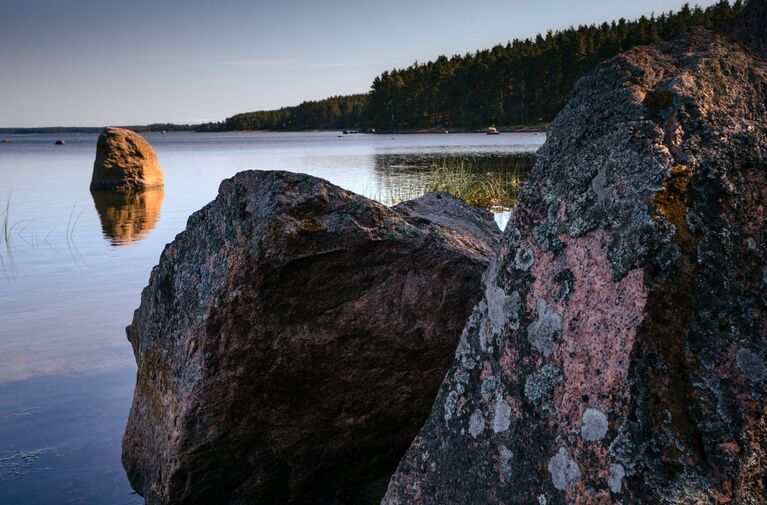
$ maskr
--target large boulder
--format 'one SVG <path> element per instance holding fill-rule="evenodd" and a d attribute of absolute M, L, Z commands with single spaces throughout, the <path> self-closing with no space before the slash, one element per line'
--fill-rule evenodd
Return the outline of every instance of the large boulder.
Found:
<path fill-rule="evenodd" d="M 475 209 L 444 193 L 430 195 L 394 210 L 313 177 L 294 173 L 249 171 L 222 182 L 217 199 L 190 217 L 186 230 L 165 248 L 128 330 L 138 366 L 135 396 L 123 442 L 123 462 L 132 485 L 151 504 L 242 504 L 377 503 L 382 498 L 388 479 L 428 414 L 436 391 L 448 368 L 464 322 L 480 295 L 480 280 L 501 237 L 490 213 Z"/>
<path fill-rule="evenodd" d="M 504 236 L 501 251 L 484 278 L 484 296 L 466 324 L 453 364 L 440 389 L 431 414 L 392 478 L 384 505 L 561 504 L 619 503 L 628 504 L 767 504 L 767 120 L 767 65 L 754 53 L 709 31 L 695 30 L 670 43 L 635 49 L 607 62 L 577 84 L 572 98 L 554 122 Z"/>
<path fill-rule="evenodd" d="M 163 173 L 156 155 L 149 143 L 140 135 L 132 131 L 119 128 L 107 127 L 101 133 L 97 142 L 97 149 L 90 190 L 112 190 L 128 192 L 163 186 L 164 182 Z"/>

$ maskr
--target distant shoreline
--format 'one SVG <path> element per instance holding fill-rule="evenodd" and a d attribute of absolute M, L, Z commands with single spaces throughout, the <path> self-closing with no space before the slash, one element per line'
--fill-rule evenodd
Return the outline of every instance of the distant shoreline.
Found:
<path fill-rule="evenodd" d="M 295 133 L 328 132 L 342 132 L 344 129 L 315 129 L 293 130 L 236 130 L 198 131 L 185 124 L 183 129 L 170 128 L 160 129 L 151 128 L 146 126 L 124 126 L 120 127 L 140 133 L 223 133 L 272 132 Z M 41 127 L 19 128 L 9 127 L 0 129 L 0 135 L 51 134 L 96 134 L 102 131 L 104 127 Z M 458 128 L 453 129 L 440 127 L 438 128 L 349 133 L 348 135 L 369 134 L 375 135 L 384 134 L 430 134 L 459 133 L 469 133 L 486 134 L 485 129 Z M 507 127 L 497 127 L 498 133 L 546 133 L 549 124 L 536 124 Z"/>

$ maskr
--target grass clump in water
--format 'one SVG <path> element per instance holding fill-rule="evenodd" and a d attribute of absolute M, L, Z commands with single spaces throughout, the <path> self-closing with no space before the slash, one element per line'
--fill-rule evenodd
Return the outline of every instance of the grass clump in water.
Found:
<path fill-rule="evenodd" d="M 463 200 L 471 205 L 487 209 L 507 209 L 512 207 L 516 201 L 524 179 L 519 165 L 500 170 L 487 171 L 478 166 L 474 166 L 471 161 L 448 159 L 432 166 L 426 191 L 432 192 L 440 191 L 449 193 Z"/>

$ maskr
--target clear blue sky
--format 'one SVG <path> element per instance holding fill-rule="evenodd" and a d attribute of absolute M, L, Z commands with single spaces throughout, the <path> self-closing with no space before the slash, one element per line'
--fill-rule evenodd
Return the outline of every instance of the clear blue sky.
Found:
<path fill-rule="evenodd" d="M 0 10 L 0 126 L 28 126 L 133 124 L 219 120 L 238 112 L 272 108 L 333 95 L 367 91 L 374 77 L 384 70 L 434 58 L 442 54 L 465 53 L 552 29 L 678 9 L 685 0 L 384 0 L 249 0 L 131 0 L 3 0 Z M 713 4 L 714 0 L 701 0 L 701 7 Z"/>

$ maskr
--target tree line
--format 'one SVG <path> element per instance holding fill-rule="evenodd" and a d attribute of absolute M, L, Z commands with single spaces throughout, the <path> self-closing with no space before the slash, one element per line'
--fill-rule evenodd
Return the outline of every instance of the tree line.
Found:
<path fill-rule="evenodd" d="M 259 111 L 237 114 L 220 123 L 209 123 L 197 126 L 197 131 L 282 130 L 342 129 L 359 128 L 362 123 L 362 116 L 364 109 L 368 102 L 368 94 L 357 94 L 344 96 L 334 96 L 326 99 L 315 101 L 305 101 L 297 106 L 285 107 L 275 110 Z"/>
<path fill-rule="evenodd" d="M 306 102 L 294 107 L 238 114 L 221 122 L 198 126 L 198 130 L 292 130 L 370 128 L 386 131 L 436 128 L 477 129 L 491 125 L 510 126 L 542 124 L 551 121 L 565 103 L 576 81 L 603 61 L 633 47 L 672 39 L 690 27 L 701 26 L 721 31 L 742 8 L 742 0 L 731 3 L 721 0 L 708 8 L 692 7 L 686 3 L 680 10 L 629 21 L 623 19 L 599 25 L 580 26 L 539 35 L 533 39 L 515 39 L 506 44 L 464 55 L 441 56 L 427 63 L 416 63 L 406 68 L 389 70 L 376 77 L 368 94 L 336 96 L 323 100 Z"/>

